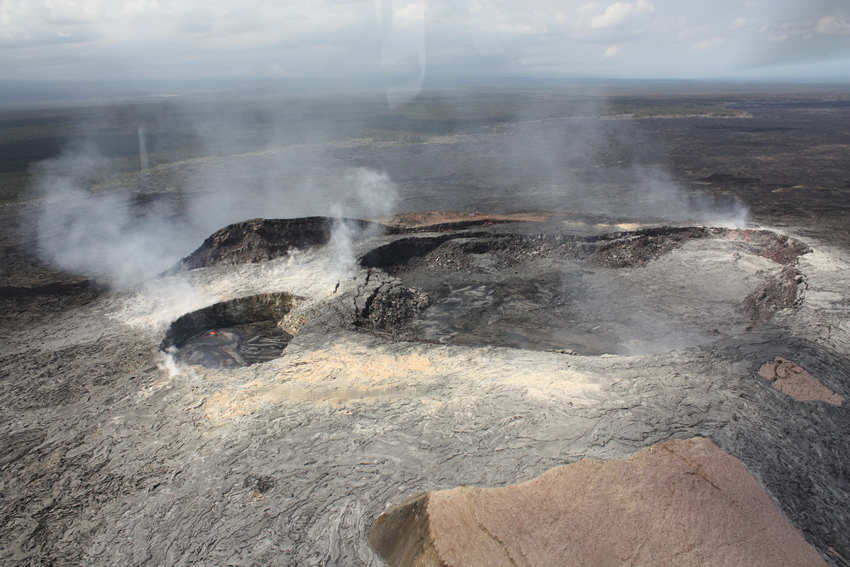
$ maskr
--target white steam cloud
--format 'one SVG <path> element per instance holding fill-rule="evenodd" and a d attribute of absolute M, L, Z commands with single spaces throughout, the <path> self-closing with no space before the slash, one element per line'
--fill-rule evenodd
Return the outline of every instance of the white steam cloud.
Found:
<path fill-rule="evenodd" d="M 625 173 L 633 179 L 631 188 L 626 191 L 624 196 L 629 204 L 626 209 L 630 216 L 640 218 L 665 219 L 675 221 L 694 221 L 700 224 L 733 228 L 744 228 L 747 224 L 748 208 L 738 200 L 722 203 L 699 193 L 687 192 L 666 170 L 652 169 L 635 165 Z"/>
<path fill-rule="evenodd" d="M 131 204 L 132 196 L 126 193 L 101 193 L 90 186 L 109 170 L 108 162 L 90 146 L 70 148 L 57 158 L 43 162 L 37 166 L 37 189 L 44 201 L 36 221 L 40 252 L 44 258 L 69 271 L 88 274 L 108 280 L 112 285 L 122 287 L 147 279 L 167 267 L 167 259 L 181 256 L 189 236 L 185 226 L 170 219 L 171 211 L 156 207 L 143 213 L 134 214 Z"/>
<path fill-rule="evenodd" d="M 231 223 L 256 217 L 285 218 L 313 215 L 327 215 L 339 218 L 367 218 L 390 213 L 398 200 L 397 190 L 385 172 L 356 167 L 320 180 L 307 176 L 287 187 L 279 181 L 297 166 L 273 153 L 236 157 L 241 159 L 198 160 L 198 171 L 187 176 L 185 185 L 164 195 L 134 190 L 99 190 L 99 185 L 110 173 L 110 162 L 91 146 L 75 145 L 56 158 L 42 162 L 35 167 L 37 190 L 42 202 L 36 219 L 39 249 L 45 259 L 66 270 L 89 275 L 119 288 L 125 288 L 154 277 L 194 250 L 209 234 Z M 357 227 L 338 221 L 332 240 L 332 248 L 339 256 L 340 270 L 347 271 L 353 264 L 352 241 L 363 236 Z"/>
<path fill-rule="evenodd" d="M 368 231 L 346 220 L 352 218 L 372 218 L 389 214 L 394 211 L 398 198 L 397 188 L 386 173 L 363 168 L 357 168 L 347 176 L 349 192 L 344 199 L 333 204 L 331 208 L 331 215 L 336 219 L 329 247 L 334 257 L 333 263 L 336 269 L 330 276 L 330 280 L 338 280 L 349 276 L 354 272 L 356 259 L 353 244 L 355 240 L 368 236 Z"/>

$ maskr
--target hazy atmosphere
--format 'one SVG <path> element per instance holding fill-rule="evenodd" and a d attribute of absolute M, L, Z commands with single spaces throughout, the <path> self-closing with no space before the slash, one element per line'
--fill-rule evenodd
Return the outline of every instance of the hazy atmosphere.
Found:
<path fill-rule="evenodd" d="M 695 3 L 672 0 L 597 1 L 569 0 L 514 3 L 496 0 L 440 1 L 376 1 L 268 2 L 177 1 L 173 2 L 84 0 L 62 2 L 6 0 L 0 6 L 0 71 L 4 81 L 65 81 L 132 82 L 185 80 L 318 78 L 352 80 L 380 80 L 409 88 L 429 79 L 505 76 L 659 78 L 811 78 L 846 79 L 850 76 L 850 4 L 842 0 L 721 0 Z"/>

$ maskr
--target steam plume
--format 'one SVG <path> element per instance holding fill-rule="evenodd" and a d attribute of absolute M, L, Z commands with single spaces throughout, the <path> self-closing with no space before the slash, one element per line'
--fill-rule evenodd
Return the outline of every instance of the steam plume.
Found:
<path fill-rule="evenodd" d="M 149 160 L 147 146 L 146 135 L 145 131 L 144 126 L 140 126 L 138 133 L 139 140 L 140 162 L 140 166 L 142 170 L 148 169 L 149 165 Z"/>

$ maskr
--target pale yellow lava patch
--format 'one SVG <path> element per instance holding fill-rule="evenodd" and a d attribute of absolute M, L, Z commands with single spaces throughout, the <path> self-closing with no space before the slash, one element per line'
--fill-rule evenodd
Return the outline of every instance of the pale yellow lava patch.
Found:
<path fill-rule="evenodd" d="M 208 398 L 204 404 L 205 415 L 210 422 L 214 424 L 219 424 L 250 413 L 251 409 L 256 406 L 254 393 L 248 387 L 227 389 L 217 392 Z"/>
<path fill-rule="evenodd" d="M 598 224 L 594 225 L 595 228 L 600 229 L 609 230 L 615 228 L 618 230 L 626 232 L 627 231 L 634 231 L 640 229 L 642 225 L 635 223 L 618 223 L 614 224 Z"/>
<path fill-rule="evenodd" d="M 212 424 L 220 424 L 235 418 L 254 413 L 264 406 L 280 404 L 288 402 L 317 403 L 336 405 L 341 405 L 360 400 L 377 400 L 386 401 L 395 399 L 417 397 L 421 396 L 422 392 L 417 386 L 400 382 L 377 384 L 371 387 L 347 383 L 335 383 L 331 386 L 309 385 L 302 383 L 265 383 L 257 381 L 237 387 L 224 389 L 211 396 L 204 404 L 205 415 Z"/>
<path fill-rule="evenodd" d="M 431 363 L 442 360 L 442 356 L 433 354 L 429 357 L 416 353 L 398 356 L 378 353 L 360 345 L 344 344 L 334 346 L 326 350 L 312 352 L 296 361 L 286 370 L 286 374 L 293 373 L 296 380 L 309 382 L 339 380 L 357 383 L 373 384 L 400 379 L 408 378 L 415 374 L 419 376 L 432 374 L 435 370 Z"/>
<path fill-rule="evenodd" d="M 204 403 L 205 416 L 213 423 L 220 423 L 252 413 L 262 405 L 290 402 L 305 402 L 341 404 L 356 400 L 375 399 L 387 400 L 421 395 L 435 371 L 432 361 L 443 359 L 439 354 L 427 357 L 417 353 L 399 356 L 371 353 L 365 348 L 352 345 L 338 345 L 324 351 L 316 351 L 288 362 L 275 377 L 281 381 L 269 382 L 261 379 L 222 389 Z"/>
<path fill-rule="evenodd" d="M 600 379 L 553 364 L 548 371 L 537 369 L 531 360 L 517 359 L 515 353 L 497 352 L 484 359 L 470 359 L 467 350 L 425 346 L 412 346 L 404 353 L 386 351 L 352 341 L 342 341 L 327 349 L 307 352 L 279 360 L 278 365 L 246 382 L 236 383 L 225 374 L 207 375 L 207 380 L 220 383 L 222 388 L 203 403 L 206 416 L 212 423 L 220 423 L 256 412 L 261 406 L 295 402 L 340 405 L 369 401 L 386 402 L 401 399 L 415 399 L 427 404 L 430 398 L 428 394 L 438 388 L 439 383 L 448 379 L 458 379 L 498 387 L 526 388 L 527 395 L 542 399 L 567 398 L 576 403 L 591 403 L 601 389 Z M 441 400 L 448 404 L 454 400 Z"/>
<path fill-rule="evenodd" d="M 547 372 L 520 372 L 509 373 L 502 383 L 527 387 L 527 392 L 530 397 L 545 399 L 549 399 L 553 397 L 566 397 L 583 401 L 589 393 L 599 392 L 601 388 L 600 384 L 593 381 L 591 377 L 577 371 L 563 371 L 555 373 Z"/>

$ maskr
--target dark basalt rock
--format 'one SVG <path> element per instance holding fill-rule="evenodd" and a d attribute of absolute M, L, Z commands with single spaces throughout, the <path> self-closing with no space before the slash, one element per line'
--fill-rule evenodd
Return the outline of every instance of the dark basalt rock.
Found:
<path fill-rule="evenodd" d="M 760 183 L 760 178 L 738 176 L 726 173 L 714 173 L 706 177 L 699 179 L 702 181 L 712 183 L 727 184 L 725 183 L 748 184 Z"/>
<path fill-rule="evenodd" d="M 262 262 L 285 256 L 292 250 L 299 250 L 327 244 L 336 226 L 342 224 L 358 233 L 369 231 L 383 233 L 387 228 L 377 223 L 354 219 L 337 219 L 326 217 L 308 217 L 292 219 L 266 219 L 258 218 L 235 223 L 221 229 L 209 236 L 199 248 L 167 271 L 166 276 L 184 271 L 217 265 L 230 265 Z"/>
<path fill-rule="evenodd" d="M 800 300 L 805 284 L 803 277 L 793 266 L 789 265 L 784 267 L 781 272 L 774 277 L 768 279 L 741 302 L 741 308 L 750 320 L 753 327 L 765 322 L 778 310 L 795 306 Z"/>
<path fill-rule="evenodd" d="M 366 328 L 381 332 L 391 332 L 407 323 L 423 310 L 431 305 L 431 300 L 428 295 L 414 289 L 392 284 L 384 284 L 376 290 L 366 301 L 366 305 L 358 314 L 357 325 L 362 328 Z"/>
<path fill-rule="evenodd" d="M 800 255 L 810 252 L 811 248 L 796 240 L 765 230 L 715 228 L 711 227 L 659 227 L 627 232 L 621 232 L 590 236 L 556 234 L 526 235 L 502 235 L 479 232 L 456 231 L 431 237 L 409 237 L 400 239 L 371 251 L 362 257 L 360 263 L 363 268 L 380 268 L 391 272 L 395 269 L 409 268 L 419 262 L 432 262 L 435 256 L 442 255 L 445 261 L 450 262 L 444 247 L 450 241 L 460 255 L 499 251 L 518 260 L 555 255 L 586 261 L 592 265 L 616 268 L 644 265 L 690 240 L 713 237 L 750 242 L 757 254 L 782 264 L 792 264 Z"/>
<path fill-rule="evenodd" d="M 375 520 L 368 535 L 369 544 L 391 565 L 413 565 L 421 567 L 443 564 L 434 545 L 428 519 L 429 494 L 425 493 L 413 497 L 404 503 L 389 510 Z"/>

